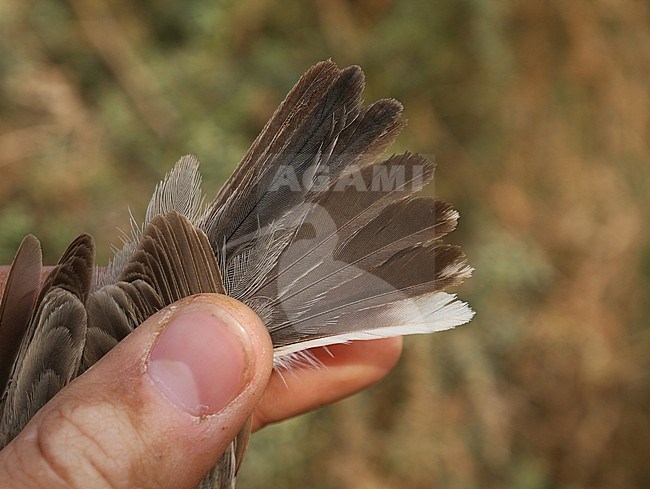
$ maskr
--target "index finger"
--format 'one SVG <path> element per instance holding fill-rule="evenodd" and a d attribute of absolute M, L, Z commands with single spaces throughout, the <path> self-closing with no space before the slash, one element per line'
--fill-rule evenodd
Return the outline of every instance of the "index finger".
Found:
<path fill-rule="evenodd" d="M 401 337 L 390 338 L 355 342 L 314 349 L 310 351 L 321 365 L 298 365 L 288 370 L 274 370 L 262 398 L 255 411 L 253 421 L 253 429 L 257 430 L 271 423 L 281 421 L 342 399 L 373 385 L 383 379 L 392 369 L 400 358 L 403 341 Z"/>

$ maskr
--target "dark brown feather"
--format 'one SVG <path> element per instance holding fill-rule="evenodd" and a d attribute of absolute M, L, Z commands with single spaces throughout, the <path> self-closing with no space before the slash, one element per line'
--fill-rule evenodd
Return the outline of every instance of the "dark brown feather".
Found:
<path fill-rule="evenodd" d="M 18 354 L 20 345 L 29 323 L 40 288 L 42 257 L 40 242 L 32 235 L 27 235 L 22 241 L 13 261 L 0 305 L 0 395 L 6 391 L 12 368 Z"/>
<path fill-rule="evenodd" d="M 130 263 L 124 270 L 120 281 L 128 283 L 143 280 L 161 297 L 163 304 L 167 305 L 193 294 L 210 292 L 225 293 L 220 271 L 208 239 L 202 231 L 196 228 L 184 217 L 176 212 L 172 212 L 164 216 L 156 216 L 146 228 L 139 246 Z"/>
<path fill-rule="evenodd" d="M 27 422 L 39 409 L 77 374 L 86 337 L 87 326 L 85 304 L 91 282 L 94 257 L 94 241 L 89 235 L 82 235 L 73 241 L 46 280 L 37 302 L 37 306 L 22 341 L 18 357 L 11 374 L 11 383 L 8 389 L 0 422 L 0 446 L 4 446 L 19 433 Z"/>

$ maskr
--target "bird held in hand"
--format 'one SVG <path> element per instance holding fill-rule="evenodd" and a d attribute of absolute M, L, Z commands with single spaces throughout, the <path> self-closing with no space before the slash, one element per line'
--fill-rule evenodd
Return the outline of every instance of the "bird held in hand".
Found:
<path fill-rule="evenodd" d="M 169 304 L 193 294 L 217 292 L 231 296 L 252 308 L 264 321 L 272 340 L 277 368 L 288 368 L 293 362 L 309 360 L 308 348 L 352 341 L 445 330 L 470 321 L 474 311 L 443 289 L 459 284 L 472 273 L 461 248 L 443 243 L 440 239 L 455 228 L 458 214 L 450 204 L 414 194 L 433 179 L 433 165 L 422 156 L 408 152 L 381 160 L 380 155 L 393 142 L 403 125 L 400 119 L 402 107 L 396 100 L 380 100 L 364 108 L 360 100 L 365 78 L 358 67 L 340 69 L 329 60 L 312 67 L 295 85 L 213 201 L 205 204 L 196 157 L 184 156 L 156 188 L 141 226 L 133 222 L 132 232 L 105 270 L 94 267 L 94 240 L 85 233 L 74 240 L 41 287 L 41 251 L 39 241 L 31 235 L 24 239 L 14 259 L 0 307 L 0 448 L 4 446 L 21 431 L 32 416 L 69 381 L 84 372 L 148 317 Z M 199 487 L 231 488 L 251 430 L 245 428 Z"/>

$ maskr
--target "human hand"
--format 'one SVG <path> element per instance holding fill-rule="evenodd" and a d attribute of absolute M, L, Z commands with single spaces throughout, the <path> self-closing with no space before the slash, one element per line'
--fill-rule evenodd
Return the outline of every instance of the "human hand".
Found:
<path fill-rule="evenodd" d="M 389 371 L 399 356 L 401 342 L 398 338 L 331 347 L 333 357 L 321 350 L 314 353 L 325 365 L 319 369 L 300 367 L 282 379 L 272 369 L 272 348 L 265 327 L 253 312 L 242 304 L 226 296 L 202 295 L 180 301 L 152 316 L 93 367 L 69 385 L 50 401 L 0 454 L 0 478 L 3 487 L 68 488 L 196 487 L 253 412 L 255 429 L 344 397 L 377 381 Z"/>

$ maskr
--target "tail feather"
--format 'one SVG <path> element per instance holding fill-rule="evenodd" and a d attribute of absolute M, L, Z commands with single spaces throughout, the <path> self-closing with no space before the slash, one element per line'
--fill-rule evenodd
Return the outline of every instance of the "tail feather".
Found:
<path fill-rule="evenodd" d="M 433 166 L 422 156 L 405 153 L 374 165 L 363 168 L 353 176 L 344 175 L 332 182 L 329 187 L 314 198 L 313 203 L 304 204 L 302 212 L 304 216 L 294 238 L 281 257 L 281 263 L 268 273 L 267 278 L 259 292 L 263 296 L 268 296 L 279 287 L 277 282 L 281 274 L 288 276 L 305 272 L 317 265 L 322 257 L 328 257 L 337 247 L 359 232 L 391 204 L 400 202 L 421 189 L 433 176 Z M 291 281 L 280 279 L 284 284 Z M 394 177 L 399 172 L 400 178 Z"/>
<path fill-rule="evenodd" d="M 294 207 L 304 201 L 304 197 L 311 189 L 314 177 L 329 158 L 339 136 L 346 126 L 354 121 L 360 109 L 360 96 L 363 85 L 362 73 L 358 68 L 353 67 L 342 71 L 329 87 L 320 101 L 311 111 L 306 119 L 285 140 L 280 140 L 282 145 L 276 149 L 271 147 L 258 162 L 264 169 L 248 188 L 238 188 L 233 194 L 233 201 L 237 196 L 242 198 L 222 206 L 219 218 L 222 225 L 208 234 L 212 236 L 215 231 L 227 241 L 239 242 L 250 239 L 259 229 L 280 218 Z"/>
<path fill-rule="evenodd" d="M 323 139 L 331 137 L 332 119 L 332 110 L 342 110 L 332 106 L 332 86 L 341 78 L 342 72 L 329 60 L 315 66 L 302 77 L 273 116 L 235 171 L 209 206 L 200 226 L 209 237 L 216 252 L 222 243 L 222 238 L 229 242 L 237 231 L 240 236 L 248 236 L 259 225 L 254 209 L 267 214 L 279 210 L 274 208 L 261 209 L 260 201 L 266 194 L 272 181 L 278 177 L 278 169 L 293 167 L 298 175 L 298 170 L 307 171 L 305 160 L 312 161 L 325 144 L 314 139 L 314 133 L 320 134 Z M 352 93 L 349 85 L 343 92 Z"/>
<path fill-rule="evenodd" d="M 269 328 L 278 357 L 291 344 L 297 343 L 304 348 L 303 342 L 316 338 L 320 340 L 319 344 L 323 345 L 356 339 L 358 334 L 371 329 L 399 330 L 401 334 L 418 333 L 408 326 L 416 316 L 421 319 L 416 323 L 426 325 L 429 332 L 438 330 L 437 317 L 429 313 L 428 300 L 417 298 L 428 296 L 460 282 L 471 274 L 471 269 L 466 263 L 466 258 L 458 248 L 447 245 L 419 246 L 402 250 L 369 273 L 364 270 L 342 262 L 330 261 L 319 265 L 330 276 L 328 280 L 310 284 L 309 280 L 299 281 L 283 290 L 296 290 L 301 285 L 305 286 L 297 292 L 287 293 L 278 292 L 278 299 L 271 302 L 282 313 L 275 316 L 275 321 Z M 377 315 L 383 311 L 393 311 L 399 304 L 408 305 L 411 319 L 402 321 L 396 316 Z M 381 323 L 381 318 L 399 319 L 394 323 Z"/>
<path fill-rule="evenodd" d="M 441 238 L 453 230 L 457 225 L 458 214 L 450 204 L 426 197 L 416 197 L 393 203 L 388 206 L 379 214 L 337 247 L 334 253 L 334 258 L 344 262 L 353 264 L 367 270 L 372 268 L 403 249 L 423 243 L 428 243 Z"/>

